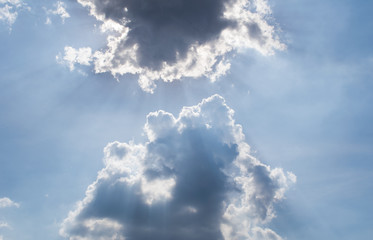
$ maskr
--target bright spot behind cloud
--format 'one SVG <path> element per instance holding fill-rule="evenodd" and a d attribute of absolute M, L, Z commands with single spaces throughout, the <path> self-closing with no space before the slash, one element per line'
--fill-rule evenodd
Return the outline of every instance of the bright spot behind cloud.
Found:
<path fill-rule="evenodd" d="M 135 74 L 139 76 L 139 83 L 143 90 L 153 92 L 156 80 L 172 81 L 186 77 L 207 77 L 214 81 L 220 76 L 225 74 L 230 69 L 229 54 L 238 51 L 249 48 L 255 49 L 263 54 L 272 54 L 277 49 L 281 50 L 285 47 L 278 39 L 275 33 L 274 28 L 268 21 L 270 14 L 270 9 L 265 0 L 179 0 L 175 1 L 163 0 L 110 0 L 77 0 L 80 4 L 88 8 L 92 16 L 102 23 L 101 29 L 108 34 L 106 48 L 93 52 L 91 56 L 94 67 L 96 73 L 110 72 L 115 77 L 127 74 Z M 71 65 L 79 62 L 61 57 L 68 66 L 72 69 Z"/>
<path fill-rule="evenodd" d="M 142 144 L 113 142 L 108 144 L 104 150 L 105 155 L 104 160 L 105 166 L 98 174 L 97 180 L 88 187 L 85 197 L 63 222 L 60 233 L 70 239 L 134 239 L 138 240 L 145 239 L 162 240 L 167 239 L 190 240 L 223 239 L 227 240 L 242 239 L 282 239 L 272 230 L 265 226 L 274 216 L 274 203 L 284 198 L 284 193 L 290 184 L 296 181 L 295 175 L 278 168 L 271 168 L 250 155 L 250 147 L 244 140 L 241 125 L 235 123 L 233 116 L 234 111 L 228 107 L 221 96 L 215 95 L 194 106 L 183 108 L 177 118 L 165 111 L 159 111 L 148 114 L 144 131 L 149 140 Z"/>

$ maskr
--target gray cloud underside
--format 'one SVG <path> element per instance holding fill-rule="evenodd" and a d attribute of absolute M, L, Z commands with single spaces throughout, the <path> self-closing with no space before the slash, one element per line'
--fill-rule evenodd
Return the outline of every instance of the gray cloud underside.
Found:
<path fill-rule="evenodd" d="M 227 72 L 230 67 L 228 53 L 247 48 L 253 48 L 264 54 L 271 54 L 277 49 L 284 49 L 284 45 L 279 42 L 273 27 L 266 20 L 271 12 L 265 0 L 170 0 L 78 0 L 78 2 L 90 10 L 90 14 L 97 18 L 102 24 L 102 30 L 109 34 L 107 48 L 93 53 L 89 56 L 88 61 L 80 62 L 77 55 L 71 59 L 71 51 L 65 49 L 65 57 L 60 56 L 59 60 L 70 65 L 75 63 L 90 64 L 94 65 L 96 73 L 109 72 L 116 76 L 130 73 L 139 75 L 140 86 L 146 91 L 153 92 L 156 80 L 171 81 L 185 77 L 195 77 L 206 76 L 214 80 Z"/>
<path fill-rule="evenodd" d="M 105 18 L 121 23 L 124 19 L 129 22 L 125 25 L 129 28 L 127 38 L 119 44 L 123 48 L 127 48 L 137 43 L 138 47 L 137 54 L 140 66 L 160 70 L 162 62 L 175 63 L 178 55 L 184 59 L 190 46 L 195 43 L 202 44 L 210 40 L 217 38 L 223 29 L 234 25 L 234 22 L 222 18 L 224 8 L 224 4 L 230 4 L 228 0 L 155 0 L 114 0 L 110 1 L 96 0 L 92 0 L 97 14 L 105 16 Z"/>
<path fill-rule="evenodd" d="M 227 240 L 240 239 L 282 239 L 270 229 L 262 227 L 274 217 L 273 204 L 282 199 L 285 191 L 290 183 L 295 182 L 295 176 L 291 173 L 285 173 L 279 168 L 272 169 L 250 155 L 250 147 L 245 143 L 240 124 L 235 124 L 232 111 L 221 96 L 215 95 L 192 107 L 184 107 L 177 119 L 170 113 L 162 111 L 149 114 L 144 130 L 149 140 L 143 144 L 112 142 L 105 149 L 105 168 L 100 171 L 96 181 L 88 187 L 85 199 L 79 202 L 76 209 L 70 213 L 62 225 L 61 234 L 70 239 L 132 239 L 136 240 L 151 239 L 155 240 L 178 239 L 214 240 L 223 239 Z"/>

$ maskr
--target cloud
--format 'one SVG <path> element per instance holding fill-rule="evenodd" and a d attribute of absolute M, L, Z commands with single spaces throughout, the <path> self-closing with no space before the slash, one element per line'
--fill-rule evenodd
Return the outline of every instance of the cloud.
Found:
<path fill-rule="evenodd" d="M 6 222 L 0 222 L 0 228 L 10 228 L 10 225 Z"/>
<path fill-rule="evenodd" d="M 21 10 L 25 9 L 29 9 L 25 3 L 21 0 L 0 0 L 0 21 L 7 23 L 10 26 L 12 26 L 16 20 L 18 15 L 18 11 Z"/>
<path fill-rule="evenodd" d="M 88 8 L 92 16 L 102 23 L 101 28 L 108 35 L 106 48 L 95 51 L 92 55 L 92 63 L 96 73 L 108 72 L 117 78 L 122 75 L 129 74 L 135 74 L 139 76 L 139 83 L 143 90 L 152 92 L 156 86 L 155 81 L 160 80 L 168 82 L 187 77 L 207 77 L 214 81 L 220 76 L 225 74 L 230 68 L 230 56 L 237 51 L 250 48 L 254 49 L 265 55 L 273 54 L 275 50 L 281 50 L 286 47 L 277 38 L 274 27 L 268 21 L 271 12 L 266 0 L 177 0 L 173 1 L 163 0 L 104 0 L 77 0 L 80 4 Z"/>
<path fill-rule="evenodd" d="M 0 198 L 0 208 L 5 208 L 14 207 L 19 208 L 20 206 L 20 204 L 15 202 L 10 199 L 6 197 L 2 198 Z M 0 222 L 0 229 L 2 228 L 6 228 L 11 230 L 13 228 L 6 222 Z M 3 240 L 3 236 L 0 235 L 0 240 Z"/>
<path fill-rule="evenodd" d="M 168 239 L 189 240 L 223 239 L 227 240 L 250 239 L 254 240 L 265 239 L 282 239 L 272 230 L 265 227 L 275 217 L 274 204 L 283 198 L 288 185 L 296 181 L 295 175 L 278 168 L 271 168 L 250 155 L 250 147 L 245 141 L 241 125 L 235 123 L 233 110 L 227 106 L 224 99 L 217 94 L 192 107 L 183 107 L 178 117 L 162 110 L 148 114 L 144 132 L 148 140 L 143 144 L 112 142 L 105 147 L 104 168 L 99 171 L 97 178 L 87 189 L 85 198 L 77 203 L 76 207 L 63 222 L 59 233 L 70 240 L 97 239 L 145 239 L 164 240 Z"/>
<path fill-rule="evenodd" d="M 75 64 L 77 63 L 83 65 L 89 66 L 92 61 L 92 52 L 91 48 L 82 48 L 76 49 L 67 46 L 64 50 L 66 55 L 62 56 L 60 55 L 56 56 L 57 63 L 58 62 L 63 64 L 67 64 L 72 72 L 75 68 Z"/>
<path fill-rule="evenodd" d="M 62 23 L 66 22 L 65 21 L 65 19 L 70 18 L 70 16 L 68 12 L 66 10 L 66 5 L 64 2 L 58 1 L 58 2 L 54 4 L 55 9 L 45 9 L 47 15 L 57 15 L 61 17 Z M 51 18 L 48 16 L 46 20 L 46 24 L 51 24 L 52 22 Z"/>
<path fill-rule="evenodd" d="M 18 207 L 20 206 L 19 203 L 17 203 L 6 197 L 2 198 L 0 198 L 0 208 L 15 207 L 19 208 Z"/>

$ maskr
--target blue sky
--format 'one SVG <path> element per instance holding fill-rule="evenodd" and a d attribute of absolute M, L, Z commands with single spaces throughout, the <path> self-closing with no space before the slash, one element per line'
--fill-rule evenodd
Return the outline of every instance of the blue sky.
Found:
<path fill-rule="evenodd" d="M 104 146 L 113 141 L 147 143 L 147 136 L 143 129 L 149 113 L 162 109 L 177 117 L 184 106 L 193 106 L 215 94 L 222 96 L 229 108 L 233 109 L 235 122 L 241 125 L 252 155 L 273 169 L 277 167 L 295 174 L 298 180 L 288 188 L 283 199 L 273 204 L 276 216 L 263 226 L 272 230 L 284 239 L 370 239 L 372 235 L 373 167 L 373 110 L 371 105 L 373 98 L 373 49 L 371 45 L 373 34 L 372 4 L 368 1 L 299 1 L 289 0 L 268 2 L 273 14 L 267 23 L 276 27 L 280 41 L 287 46 L 286 50 L 276 50 L 274 55 L 263 55 L 256 49 L 246 48 L 228 56 L 232 64 L 228 72 L 213 83 L 207 77 L 188 78 L 171 82 L 158 81 L 153 93 L 146 92 L 137 84 L 137 76 L 127 74 L 115 80 L 110 73 L 95 74 L 92 66 L 76 65 L 74 71 L 56 61 L 56 55 L 63 56 L 65 47 L 101 49 L 106 48 L 106 36 L 100 32 L 98 20 L 88 14 L 88 10 L 75 1 L 65 1 L 65 8 L 70 17 L 63 20 L 46 9 L 56 9 L 56 1 L 30 1 L 17 9 L 18 15 L 13 24 L 0 20 L 1 77 L 0 82 L 0 199 L 8 198 L 16 204 L 0 207 L 0 222 L 9 225 L 0 227 L 0 235 L 4 239 L 66 239 L 59 234 L 63 222 L 79 201 L 85 198 L 85 190 L 97 179 L 97 172 L 104 168 Z M 45 24 L 48 16 L 52 24 Z M 235 144 L 241 145 L 241 141 L 235 140 Z"/>

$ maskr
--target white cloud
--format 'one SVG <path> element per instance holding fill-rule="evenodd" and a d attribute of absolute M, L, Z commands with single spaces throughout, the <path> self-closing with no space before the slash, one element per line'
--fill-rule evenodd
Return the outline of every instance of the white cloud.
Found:
<path fill-rule="evenodd" d="M 10 199 L 6 197 L 2 198 L 0 198 L 0 208 L 4 208 L 15 207 L 17 208 L 20 207 L 20 204 L 15 202 Z M 10 225 L 6 222 L 0 222 L 0 229 L 3 228 L 5 228 L 12 229 Z M 3 240 L 3 236 L 0 235 L 0 240 Z"/>
<path fill-rule="evenodd" d="M 51 25 L 52 23 L 51 19 L 49 18 L 51 17 L 47 17 L 45 23 L 47 25 Z"/>
<path fill-rule="evenodd" d="M 71 47 L 65 47 L 65 53 L 63 57 L 60 55 L 56 56 L 56 59 L 59 63 L 68 65 L 72 72 L 75 68 L 75 64 L 79 64 L 89 66 L 92 61 L 92 52 L 91 48 L 83 48 L 75 49 Z"/>
<path fill-rule="evenodd" d="M 273 231 L 272 230 L 267 228 L 263 229 L 259 227 L 254 227 L 256 228 L 253 228 L 254 239 L 258 239 L 273 240 L 281 240 L 282 238 Z"/>
<path fill-rule="evenodd" d="M 128 1 L 78 0 L 80 4 L 88 8 L 93 16 L 102 23 L 102 30 L 109 35 L 105 49 L 95 51 L 91 56 L 93 65 L 96 73 L 108 72 L 117 77 L 127 74 L 135 74 L 139 76 L 139 83 L 143 90 L 153 92 L 157 79 L 169 82 L 187 77 L 207 77 L 214 81 L 229 70 L 230 66 L 229 60 L 232 53 L 249 49 L 254 49 L 265 55 L 271 55 L 276 50 L 281 50 L 285 48 L 276 35 L 274 27 L 267 22 L 271 12 L 266 0 L 220 0 L 214 1 L 206 0 L 200 1 L 182 0 L 172 4 L 166 1 L 155 0 L 136 1 L 132 0 Z"/>
<path fill-rule="evenodd" d="M 0 222 L 0 228 L 10 228 L 10 225 L 6 222 Z"/>
<path fill-rule="evenodd" d="M 227 106 L 224 99 L 218 95 L 214 95 L 195 106 L 183 108 L 178 117 L 164 111 L 149 113 L 144 129 L 148 141 L 142 144 L 113 142 L 108 144 L 104 150 L 104 160 L 105 166 L 98 174 L 97 180 L 88 187 L 85 197 L 68 216 L 64 221 L 60 230 L 61 235 L 71 240 L 76 239 L 176 239 L 181 240 L 194 239 L 198 240 L 213 239 L 235 240 L 244 239 L 258 240 L 267 239 L 279 240 L 283 239 L 266 225 L 275 217 L 274 204 L 284 198 L 284 193 L 291 183 L 296 181 L 295 175 L 278 168 L 271 168 L 250 155 L 250 147 L 245 141 L 241 125 L 235 123 L 233 110 Z"/>
<path fill-rule="evenodd" d="M 0 198 L 0 208 L 12 207 L 16 207 L 18 208 L 20 206 L 19 203 L 17 203 L 6 197 L 2 198 Z"/>
<path fill-rule="evenodd" d="M 125 240 L 125 238 L 118 233 L 122 231 L 122 226 L 118 223 L 112 220 L 103 218 L 105 219 L 91 219 L 81 222 L 82 226 L 80 227 L 84 227 L 87 231 L 85 236 L 73 236 L 68 239 L 73 240 Z"/>
<path fill-rule="evenodd" d="M 25 9 L 29 9 L 25 3 L 21 0 L 0 0 L 0 21 L 7 23 L 10 26 L 12 26 L 16 20 L 18 15 L 18 12 L 21 10 Z"/>
<path fill-rule="evenodd" d="M 12 25 L 15 21 L 18 15 L 16 11 L 13 11 L 13 7 L 9 6 L 10 5 L 6 5 L 0 8 L 0 20 L 8 22 L 9 25 Z"/>
<path fill-rule="evenodd" d="M 54 5 L 55 9 L 50 9 L 46 10 L 47 14 L 50 15 L 56 15 L 61 17 L 62 23 L 66 22 L 65 21 L 65 19 L 70 18 L 70 16 L 66 9 L 66 5 L 64 2 L 58 1 Z M 47 17 L 46 21 L 45 23 L 49 25 L 50 23 L 51 25 L 52 21 L 50 17 Z"/>

